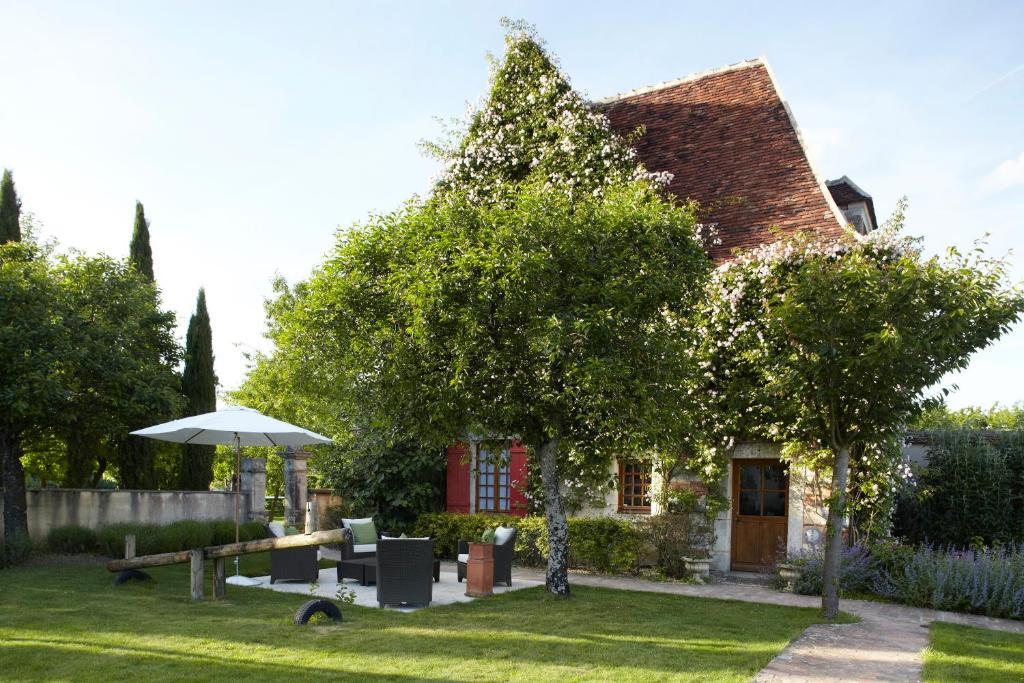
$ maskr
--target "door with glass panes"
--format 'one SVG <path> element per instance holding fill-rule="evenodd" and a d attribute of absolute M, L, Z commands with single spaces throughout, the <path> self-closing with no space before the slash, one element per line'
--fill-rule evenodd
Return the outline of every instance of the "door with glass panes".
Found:
<path fill-rule="evenodd" d="M 731 561 L 731 569 L 742 571 L 758 571 L 772 565 L 779 557 L 784 556 L 787 539 L 788 473 L 784 464 L 777 460 L 740 460 L 733 461 Z"/>

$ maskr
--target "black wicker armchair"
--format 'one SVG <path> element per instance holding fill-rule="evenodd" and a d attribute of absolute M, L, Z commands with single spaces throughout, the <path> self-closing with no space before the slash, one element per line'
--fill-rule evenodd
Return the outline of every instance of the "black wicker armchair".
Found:
<path fill-rule="evenodd" d="M 513 527 L 510 535 L 501 543 L 495 542 L 493 551 L 494 567 L 494 584 L 503 583 L 508 586 L 512 586 L 512 563 L 514 555 L 516 532 Z M 466 578 L 467 570 L 466 556 L 469 554 L 468 541 L 460 540 L 458 546 L 457 579 L 460 583 Z"/>
<path fill-rule="evenodd" d="M 387 605 L 411 604 L 428 606 L 432 599 L 434 556 L 433 551 L 434 541 L 429 539 L 382 539 L 377 543 L 376 566 L 376 576 L 377 598 L 380 607 Z"/>

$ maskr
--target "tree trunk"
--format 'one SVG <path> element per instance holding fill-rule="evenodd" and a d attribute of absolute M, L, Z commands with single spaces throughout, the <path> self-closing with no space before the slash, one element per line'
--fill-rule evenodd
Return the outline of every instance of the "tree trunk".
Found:
<path fill-rule="evenodd" d="M 546 577 L 546 589 L 551 593 L 568 597 L 570 593 L 567 571 L 568 559 L 568 527 L 559 484 L 557 461 L 558 448 L 560 439 L 556 437 L 541 444 L 538 452 L 542 477 L 549 547 L 548 562 Z"/>
<path fill-rule="evenodd" d="M 24 472 L 20 461 L 21 450 L 18 438 L 14 433 L 5 430 L 0 432 L 0 458 L 2 458 L 2 476 L 4 509 L 3 520 L 4 535 L 7 540 L 21 536 L 28 537 L 27 518 L 27 504 Z"/>
<path fill-rule="evenodd" d="M 841 537 L 846 504 L 850 454 L 850 447 L 845 445 L 838 448 L 833 470 L 831 500 L 827 519 L 826 542 L 823 568 L 822 613 L 826 619 L 835 620 L 839 613 L 840 563 L 843 545 Z"/>

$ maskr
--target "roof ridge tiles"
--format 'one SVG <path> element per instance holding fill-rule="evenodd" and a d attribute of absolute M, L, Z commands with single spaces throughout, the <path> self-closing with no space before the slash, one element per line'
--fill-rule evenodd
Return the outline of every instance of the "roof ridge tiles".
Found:
<path fill-rule="evenodd" d="M 694 73 L 680 78 L 665 81 L 651 85 L 643 86 L 600 99 L 590 102 L 595 105 L 609 104 L 643 94 L 649 93 L 733 71 L 749 68 L 761 65 L 767 67 L 767 60 L 765 56 L 760 56 L 728 65 Z"/>

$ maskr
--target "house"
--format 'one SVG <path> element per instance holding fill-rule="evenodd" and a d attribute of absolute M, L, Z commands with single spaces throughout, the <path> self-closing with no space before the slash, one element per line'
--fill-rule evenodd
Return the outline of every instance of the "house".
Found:
<path fill-rule="evenodd" d="M 644 133 L 637 142 L 637 152 L 649 170 L 674 174 L 668 189 L 682 198 L 696 200 L 704 211 L 703 222 L 716 225 L 719 241 L 708 253 L 719 264 L 736 252 L 778 239 L 779 234 L 813 233 L 824 239 L 837 239 L 850 225 L 863 234 L 877 226 L 871 197 L 846 177 L 826 183 L 814 170 L 796 123 L 764 58 L 750 61 L 621 94 L 595 103 L 609 118 L 613 127 L 625 135 L 643 126 Z M 718 570 L 756 570 L 771 564 L 782 547 L 793 552 L 817 544 L 823 537 L 825 508 L 823 488 L 808 472 L 789 471 L 780 463 L 778 447 L 765 443 L 744 443 L 736 446 L 726 487 L 732 506 L 716 520 L 713 565 Z M 503 512 L 526 515 L 527 501 L 519 486 L 527 477 L 527 455 L 522 445 L 510 439 L 499 452 L 493 444 L 473 439 L 448 447 L 447 510 L 461 512 Z M 656 480 L 649 464 L 622 461 L 608 474 L 619 483 L 615 490 L 580 514 L 657 514 L 649 493 Z"/>

